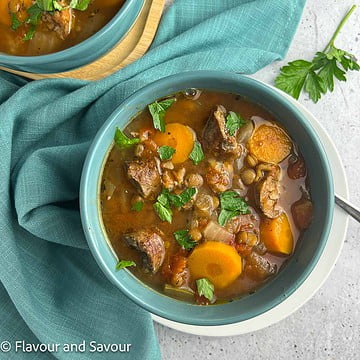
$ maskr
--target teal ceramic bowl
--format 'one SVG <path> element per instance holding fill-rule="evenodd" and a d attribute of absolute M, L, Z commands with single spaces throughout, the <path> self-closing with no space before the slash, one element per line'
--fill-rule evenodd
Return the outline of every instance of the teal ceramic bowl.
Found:
<path fill-rule="evenodd" d="M 81 182 L 80 201 L 82 221 L 87 240 L 94 257 L 105 274 L 126 296 L 145 309 L 159 316 L 178 322 L 195 325 L 221 325 L 239 322 L 255 317 L 280 304 L 303 284 L 305 280 L 313 270 L 326 244 L 332 221 L 334 202 L 333 180 L 328 161 L 320 140 L 308 121 L 285 97 L 275 90 L 259 82 L 233 73 L 205 71 L 183 73 L 164 78 L 143 88 L 124 101 L 105 123 L 96 136 L 85 161 Z M 229 303 L 205 307 L 179 301 L 163 295 L 150 288 L 135 277 L 128 270 L 115 272 L 116 259 L 108 241 L 102 222 L 99 207 L 100 180 L 105 160 L 112 143 L 116 127 L 124 128 L 136 113 L 158 98 L 192 87 L 239 94 L 261 105 L 273 114 L 284 126 L 300 147 L 308 168 L 312 197 L 314 205 L 314 220 L 299 243 L 292 257 L 275 278 L 270 281 L 255 293 Z"/>
<path fill-rule="evenodd" d="M 127 0 L 116 15 L 102 28 L 92 36 L 77 45 L 61 51 L 47 55 L 35 56 L 13 56 L 0 53 L 0 65 L 16 70 L 35 73 L 55 73 L 68 71 L 83 66 L 92 62 L 104 55 L 109 51 L 125 36 L 132 26 L 137 18 L 144 4 L 144 0 Z"/>

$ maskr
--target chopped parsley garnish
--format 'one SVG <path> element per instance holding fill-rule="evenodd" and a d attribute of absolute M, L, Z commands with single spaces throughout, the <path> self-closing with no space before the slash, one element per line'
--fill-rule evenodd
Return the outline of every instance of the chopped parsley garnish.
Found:
<path fill-rule="evenodd" d="M 167 189 L 164 189 L 161 194 L 157 197 L 157 201 L 155 202 L 153 206 L 155 211 L 158 215 L 159 217 L 162 221 L 166 221 L 170 223 L 172 222 L 172 212 L 169 197 L 168 195 L 169 193 Z"/>
<path fill-rule="evenodd" d="M 226 128 L 231 136 L 235 135 L 235 133 L 238 129 L 246 124 L 246 120 L 239 114 L 236 113 L 232 111 L 230 111 L 226 118 L 226 125 L 225 123 Z"/>
<path fill-rule="evenodd" d="M 196 188 L 187 188 L 180 194 L 176 194 L 170 193 L 168 189 L 163 189 L 161 193 L 157 198 L 157 201 L 153 204 L 154 209 L 162 221 L 166 221 L 170 223 L 172 222 L 172 217 L 173 213 L 171 207 L 180 207 L 184 205 L 189 202 L 196 192 Z"/>
<path fill-rule="evenodd" d="M 165 119 L 164 121 L 166 110 L 175 102 L 175 98 L 169 98 L 171 99 L 166 99 L 158 102 L 156 101 L 148 106 L 148 108 L 153 119 L 153 124 L 155 129 L 162 131 L 160 132 L 165 132 Z"/>
<path fill-rule="evenodd" d="M 190 154 L 189 157 L 193 162 L 196 166 L 197 165 L 205 158 L 200 142 L 196 141 L 195 141 L 193 149 Z"/>
<path fill-rule="evenodd" d="M 121 260 L 117 263 L 116 268 L 117 271 L 123 269 L 127 267 L 136 266 L 136 263 L 134 261 L 126 260 Z"/>
<path fill-rule="evenodd" d="M 161 160 L 167 160 L 171 159 L 174 154 L 175 154 L 176 150 L 174 148 L 165 145 L 158 148 L 157 151 L 159 155 Z"/>
<path fill-rule="evenodd" d="M 214 285 L 206 278 L 203 278 L 196 280 L 197 289 L 198 293 L 200 296 L 204 296 L 206 298 L 210 301 L 212 301 L 214 294 Z"/>
<path fill-rule="evenodd" d="M 179 207 L 183 206 L 188 202 L 189 202 L 196 192 L 197 191 L 196 188 L 187 188 L 180 194 L 176 194 L 168 193 L 168 195 L 171 205 L 179 208 Z"/>
<path fill-rule="evenodd" d="M 218 219 L 219 225 L 223 226 L 232 218 L 241 214 L 248 214 L 249 212 L 248 205 L 244 198 L 240 197 L 238 193 L 234 191 L 227 191 L 220 194 L 220 200 L 221 210 Z"/>
<path fill-rule="evenodd" d="M 64 7 L 59 4 L 57 0 L 37 0 L 34 4 L 27 9 L 28 17 L 24 22 L 19 21 L 14 13 L 10 15 L 12 20 L 11 29 L 16 30 L 25 24 L 29 25 L 28 31 L 23 38 L 23 41 L 27 41 L 32 39 L 35 33 L 36 28 L 39 23 L 43 12 L 48 12 L 52 13 L 56 10 L 58 11 L 62 11 L 70 8 L 82 11 L 86 10 L 91 1 L 92 0 L 71 0 L 70 4 Z"/>
<path fill-rule="evenodd" d="M 141 139 L 137 138 L 131 138 L 131 139 L 124 134 L 119 128 L 116 128 L 116 130 L 114 138 L 115 143 L 118 147 L 122 149 L 130 147 L 139 143 Z"/>
<path fill-rule="evenodd" d="M 19 21 L 16 14 L 15 13 L 11 13 L 11 29 L 13 30 L 17 30 L 21 25 L 22 27 L 22 22 Z"/>
<path fill-rule="evenodd" d="M 144 202 L 142 201 L 138 201 L 136 202 L 132 205 L 131 210 L 139 212 L 143 210 L 144 204 Z"/>
<path fill-rule="evenodd" d="M 184 249 L 189 250 L 196 246 L 197 244 L 198 243 L 194 241 L 189 234 L 189 230 L 185 230 L 180 230 L 176 231 L 173 233 L 175 238 L 179 245 L 183 247 Z"/>
<path fill-rule="evenodd" d="M 306 92 L 311 99 L 315 103 L 328 91 L 332 92 L 334 88 L 334 77 L 340 81 L 346 81 L 345 75 L 347 71 L 352 70 L 358 71 L 360 68 L 359 64 L 357 64 L 355 56 L 345 51 L 335 47 L 334 42 L 342 27 L 356 7 L 355 4 L 348 12 L 342 20 L 328 44 L 322 52 L 317 52 L 311 62 L 301 59 L 290 62 L 285 66 L 280 69 L 280 75 L 275 79 L 275 83 L 278 88 L 284 91 L 296 99 L 298 99 L 302 89 Z"/>

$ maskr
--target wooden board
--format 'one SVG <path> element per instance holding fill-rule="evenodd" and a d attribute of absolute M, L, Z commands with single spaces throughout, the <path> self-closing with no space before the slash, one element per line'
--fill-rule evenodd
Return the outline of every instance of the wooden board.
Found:
<path fill-rule="evenodd" d="M 35 80 L 49 78 L 74 78 L 86 80 L 98 80 L 107 76 L 138 59 L 143 56 L 150 46 L 156 33 L 163 10 L 164 6 L 165 0 L 145 0 L 144 5 L 138 17 L 133 26 L 128 33 L 119 44 L 114 47 L 110 52 L 94 62 L 88 65 L 67 72 L 51 74 L 37 74 L 9 69 L 1 66 L 0 69 Z"/>

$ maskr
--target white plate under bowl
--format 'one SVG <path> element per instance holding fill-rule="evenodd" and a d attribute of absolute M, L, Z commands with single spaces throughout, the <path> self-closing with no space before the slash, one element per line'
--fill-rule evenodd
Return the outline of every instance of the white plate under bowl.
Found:
<path fill-rule="evenodd" d="M 328 277 L 332 270 L 336 262 L 341 251 L 346 234 L 348 223 L 348 215 L 335 205 L 334 212 L 333 222 L 328 240 L 321 256 L 317 264 L 311 273 L 301 286 L 290 296 L 281 303 L 268 311 L 248 320 L 232 324 L 216 326 L 196 326 L 175 322 L 152 314 L 153 320 L 167 327 L 183 332 L 196 335 L 213 336 L 233 336 L 247 333 L 262 329 L 275 323 L 289 316 L 308 301 L 322 285 Z M 301 104 L 286 94 L 282 93 L 289 100 L 306 116 L 314 128 L 322 142 L 328 157 L 334 178 L 334 189 L 336 193 L 347 199 L 348 197 L 348 187 L 344 168 L 340 157 L 334 144 L 318 120 Z"/>

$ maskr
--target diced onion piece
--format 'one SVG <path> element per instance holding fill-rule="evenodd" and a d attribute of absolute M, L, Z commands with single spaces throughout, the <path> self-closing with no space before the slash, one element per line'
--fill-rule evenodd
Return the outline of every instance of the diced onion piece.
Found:
<path fill-rule="evenodd" d="M 210 221 L 204 230 L 204 237 L 206 241 L 215 241 L 224 243 L 228 244 L 232 244 L 234 242 L 235 236 L 235 235 L 229 232 L 224 228 L 218 224 L 213 221 Z"/>

